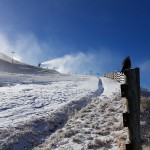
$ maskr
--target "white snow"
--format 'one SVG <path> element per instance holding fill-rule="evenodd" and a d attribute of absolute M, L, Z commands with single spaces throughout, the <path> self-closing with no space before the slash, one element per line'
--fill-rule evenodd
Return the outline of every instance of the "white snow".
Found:
<path fill-rule="evenodd" d="M 110 98 L 114 95 L 113 94 L 120 92 L 120 84 L 118 82 L 111 79 L 105 78 L 106 77 L 101 77 L 102 82 L 104 87 L 104 91 L 103 91 L 102 95 L 104 95 Z"/>
<path fill-rule="evenodd" d="M 92 96 L 93 97 L 102 92 L 102 89 L 99 78 L 92 76 L 74 76 L 58 74 L 36 74 L 38 75 L 30 74 L 20 74 L 1 72 L 0 77 L 0 132 L 0 148 L 5 149 L 9 148 L 16 149 L 24 149 L 25 146 L 28 150 L 34 147 L 27 135 L 33 136 L 31 137 L 36 140 L 35 145 L 40 143 L 48 136 L 53 132 L 62 126 L 66 122 L 68 117 L 73 115 L 77 111 L 79 110 L 92 100 Z M 43 134 L 40 133 L 43 132 Z"/>
<path fill-rule="evenodd" d="M 96 77 L 87 77 L 77 76 L 79 77 L 75 77 L 74 81 L 59 81 L 55 82 L 55 81 L 48 83 L 27 84 L 23 84 L 17 83 L 16 85 L 12 86 L 5 86 L 0 88 L 0 100 L 1 98 L 0 105 L 0 127 L 1 129 L 10 127 L 11 126 L 17 126 L 18 123 L 22 122 L 26 122 L 35 118 L 38 116 L 38 118 L 41 117 L 48 115 L 63 105 L 70 102 L 71 101 L 75 101 L 79 100 L 83 97 L 90 95 L 98 89 L 98 78 Z"/>
<path fill-rule="evenodd" d="M 124 106 L 125 100 L 120 97 L 120 84 L 113 80 L 102 77 L 79 75 L 81 76 L 59 74 L 56 70 L 48 70 L 24 64 L 19 64 L 19 65 L 6 62 L 7 61 L 11 62 L 12 59 L 0 53 L 0 58 L 1 64 L 0 71 L 0 149 L 6 150 L 8 149 L 21 150 L 25 149 L 29 150 L 33 149 L 37 150 L 41 149 L 44 150 L 48 149 L 53 150 L 81 150 L 96 149 L 105 150 L 109 149 L 114 150 L 118 149 L 122 147 L 122 141 L 126 141 L 126 131 L 123 127 L 122 122 L 122 113 L 125 109 Z"/>
<path fill-rule="evenodd" d="M 85 108 L 81 109 L 81 111 L 77 112 L 72 118 L 68 120 L 64 127 L 53 134 L 42 144 L 37 147 L 33 148 L 36 150 L 42 150 L 49 149 L 54 150 L 52 149 L 59 150 L 83 150 L 94 149 L 107 150 L 111 149 L 112 150 L 116 150 L 122 148 L 123 150 L 123 144 L 125 141 L 127 137 L 127 132 L 125 128 L 123 128 L 122 119 L 122 113 L 124 109 L 124 99 L 121 99 L 120 94 L 120 84 L 117 82 L 113 80 L 105 78 L 101 78 L 103 84 L 104 90 L 104 91 L 101 95 L 96 98 L 93 98 L 92 102 L 88 104 Z"/>

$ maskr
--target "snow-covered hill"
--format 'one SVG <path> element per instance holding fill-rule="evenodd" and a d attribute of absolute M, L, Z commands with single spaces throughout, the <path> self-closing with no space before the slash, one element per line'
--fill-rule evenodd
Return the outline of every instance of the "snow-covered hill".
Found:
<path fill-rule="evenodd" d="M 78 149 L 85 149 L 90 148 L 90 143 L 95 142 L 94 139 L 100 138 L 104 144 L 97 147 L 106 147 L 106 142 L 112 149 L 117 147 L 117 140 L 125 136 L 124 130 L 121 125 L 121 115 L 123 103 L 118 97 L 119 88 L 119 84 L 109 79 L 101 78 L 102 79 L 92 76 L 70 76 L 58 74 L 53 75 L 35 75 L 37 76 L 4 73 L 4 74 L 0 76 L 1 85 L 0 92 L 0 133 L 0 149 L 13 149 L 17 150 L 24 149 L 41 149 L 45 150 L 46 148 L 51 149 Z M 54 138 L 51 142 L 47 142 L 50 138 Z M 59 136 L 61 131 L 64 135 Z M 80 136 L 84 138 L 78 139 Z"/>
<path fill-rule="evenodd" d="M 11 149 L 16 150 L 21 150 L 25 149 L 29 150 L 34 149 L 43 149 L 71 150 L 102 149 L 109 149 L 116 150 L 126 138 L 126 132 L 122 125 L 122 112 L 124 110 L 124 101 L 120 96 L 120 87 L 118 82 L 101 77 L 91 76 L 84 76 L 66 75 L 50 70 L 45 70 L 40 68 L 27 65 L 21 63 L 17 64 L 6 61 L 3 57 L 0 61 L 1 68 L 0 69 L 0 145 L 0 149 L 5 150 Z M 1 69 L 3 66 L 6 69 Z"/>
<path fill-rule="evenodd" d="M 103 85 L 104 89 L 103 93 L 99 96 L 92 98 L 92 101 L 85 107 L 78 112 L 72 117 L 68 120 L 64 127 L 58 130 L 46 139 L 46 141 L 40 145 L 34 148 L 34 150 L 89 150 L 94 149 L 105 150 L 117 150 L 119 149 L 124 150 L 124 144 L 127 138 L 127 132 L 125 128 L 123 128 L 122 120 L 122 116 L 123 110 L 125 110 L 124 101 L 125 100 L 120 98 L 120 91 L 119 84 L 112 80 L 111 79 L 101 78 Z"/>
<path fill-rule="evenodd" d="M 0 59 L 8 62 L 12 63 L 12 58 L 0 52 Z M 21 64 L 22 63 L 18 61 L 14 59 L 13 58 L 13 63 L 17 64 Z"/>
<path fill-rule="evenodd" d="M 20 74 L 57 74 L 59 73 L 55 70 L 50 69 L 46 69 L 34 66 L 19 62 L 20 61 L 13 60 L 13 64 L 12 62 L 12 58 L 9 58 L 11 57 L 5 55 L 5 54 L 0 53 L 0 71 L 3 72 L 13 73 Z"/>

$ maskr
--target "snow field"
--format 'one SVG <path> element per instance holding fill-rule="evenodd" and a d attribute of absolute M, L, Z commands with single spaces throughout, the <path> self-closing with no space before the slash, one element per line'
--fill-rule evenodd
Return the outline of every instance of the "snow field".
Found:
<path fill-rule="evenodd" d="M 19 78 L 15 80 L 14 84 L 12 84 L 15 77 L 9 78 L 8 74 L 5 79 L 3 78 L 2 84 L 6 82 L 9 84 L 5 84 L 1 87 L 0 94 L 0 99 L 1 97 L 0 106 L 0 149 L 13 149 L 18 150 L 23 149 L 27 149 L 29 150 L 41 143 L 49 136 L 59 128 L 62 128 L 67 121 L 69 117 L 73 115 L 77 111 L 84 107 L 90 102 L 92 97 L 102 92 L 102 88 L 100 80 L 96 77 L 88 76 L 52 76 L 46 76 L 44 81 L 42 77 L 42 83 L 40 77 L 36 76 L 37 77 L 29 76 L 32 78 L 26 78 L 26 76 L 19 75 Z"/>
<path fill-rule="evenodd" d="M 34 150 L 54 150 L 52 149 L 59 150 L 84 150 L 93 149 L 106 150 L 110 150 L 124 149 L 123 145 L 127 137 L 127 132 L 125 128 L 123 128 L 122 119 L 122 113 L 125 108 L 124 103 L 124 99 L 121 99 L 119 92 L 120 93 L 119 83 L 116 82 L 112 80 L 104 78 L 102 78 L 103 88 L 104 86 L 104 91 L 102 95 L 98 97 L 93 99 L 87 106 L 83 108 L 67 121 L 64 127 L 58 130 L 54 133 L 42 144 L 37 147 L 34 148 Z"/>

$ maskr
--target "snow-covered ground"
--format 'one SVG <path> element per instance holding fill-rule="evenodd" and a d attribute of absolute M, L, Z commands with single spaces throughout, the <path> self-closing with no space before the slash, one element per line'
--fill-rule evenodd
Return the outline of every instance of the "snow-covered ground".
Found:
<path fill-rule="evenodd" d="M 126 139 L 127 137 L 125 129 L 122 124 L 122 113 L 125 109 L 124 106 L 125 100 L 120 97 L 120 84 L 113 80 L 101 77 L 80 75 L 81 76 L 71 75 L 67 75 L 61 74 L 54 70 L 43 69 L 39 67 L 32 66 L 15 61 L 12 63 L 11 58 L 0 53 L 0 150 L 29 150 L 33 149 L 38 150 L 40 149 L 45 150 L 80 150 L 95 149 L 106 150 L 110 149 L 115 150 L 119 149 L 119 147 L 123 149 L 122 144 Z"/>
<path fill-rule="evenodd" d="M 48 116 L 51 112 L 55 111 L 67 103 L 71 102 L 72 101 L 77 101 L 84 97 L 92 95 L 98 88 L 98 81 L 99 79 L 95 77 L 87 77 L 77 76 L 79 77 L 75 77 L 75 79 L 67 81 L 65 80 L 61 81 L 56 81 L 44 83 L 38 83 L 38 82 L 34 84 L 32 83 L 16 83 L 15 85 L 11 86 L 4 86 L 0 88 L 0 119 L 1 119 L 0 123 L 0 127 L 1 129 L 10 127 L 14 127 L 18 125 L 18 123 L 23 122 L 34 119 L 38 117 Z"/>
<path fill-rule="evenodd" d="M 122 113 L 124 109 L 125 111 L 124 104 L 125 100 L 120 98 L 120 84 L 110 79 L 102 78 L 101 79 L 103 84 L 104 90 L 104 92 L 99 96 L 95 98 L 85 107 L 78 112 L 71 118 L 68 120 L 64 127 L 58 130 L 53 134 L 42 144 L 37 147 L 33 148 L 36 150 L 54 150 L 52 149 L 59 150 L 85 150 L 89 149 L 110 150 L 115 150 L 119 149 L 123 150 L 124 148 L 124 143 L 126 140 L 127 136 L 127 132 L 125 128 L 123 128 L 122 121 Z"/>
<path fill-rule="evenodd" d="M 36 137 L 38 141 L 35 142 L 35 144 L 41 143 L 46 137 L 59 128 L 58 122 L 62 125 L 66 122 L 68 117 L 73 115 L 76 111 L 87 105 L 91 101 L 93 96 L 100 95 L 103 89 L 99 78 L 92 76 L 73 76 L 57 74 L 36 75 L 1 73 L 0 78 L 0 100 L 1 98 L 0 105 L 0 142 L 2 149 L 14 148 L 17 149 L 23 149 L 26 147 L 28 150 L 33 148 L 29 140 L 27 143 L 20 139 L 27 136 L 25 135 L 34 130 L 36 134 L 39 132 L 46 132 L 46 135 L 40 137 Z M 58 118 L 61 114 L 62 118 Z"/>
<path fill-rule="evenodd" d="M 124 101 L 120 97 L 120 84 L 110 79 L 100 78 L 93 76 L 73 76 L 57 74 L 53 75 L 27 75 L 19 74 L 1 73 L 0 78 L 0 100 L 0 149 L 13 149 L 17 150 L 26 149 L 30 150 L 33 149 L 40 149 L 72 150 L 101 149 L 109 149 L 116 150 L 120 144 L 120 141 L 125 141 L 126 137 L 126 133 L 122 125 L 122 113 L 124 109 Z"/>

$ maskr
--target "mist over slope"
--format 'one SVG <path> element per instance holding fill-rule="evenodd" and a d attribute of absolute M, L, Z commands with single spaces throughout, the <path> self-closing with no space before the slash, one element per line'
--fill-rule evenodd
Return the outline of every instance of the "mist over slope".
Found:
<path fill-rule="evenodd" d="M 0 52 L 0 59 L 8 62 L 12 63 L 12 58 Z M 18 61 L 14 59 L 13 58 L 13 63 L 17 64 L 21 64 L 22 63 Z"/>
<path fill-rule="evenodd" d="M 0 71 L 3 72 L 13 73 L 20 74 L 46 74 L 44 73 L 49 74 L 58 74 L 58 72 L 54 70 L 50 69 L 46 69 L 34 66 L 19 62 L 19 61 L 13 59 L 13 64 L 12 62 L 12 58 L 2 53 L 0 53 Z"/>

